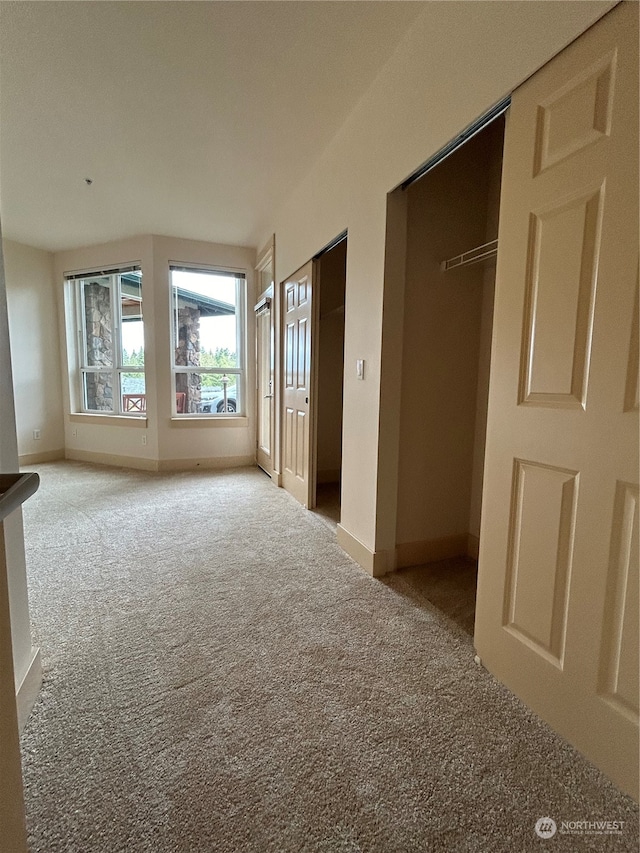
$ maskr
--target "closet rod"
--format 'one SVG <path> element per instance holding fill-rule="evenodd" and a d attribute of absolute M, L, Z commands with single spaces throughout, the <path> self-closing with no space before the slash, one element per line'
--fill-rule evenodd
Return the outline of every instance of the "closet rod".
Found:
<path fill-rule="evenodd" d="M 446 271 L 460 267 L 477 263 L 495 257 L 498 249 L 498 240 L 495 239 L 452 258 L 441 262 L 440 267 L 441 271 Z"/>

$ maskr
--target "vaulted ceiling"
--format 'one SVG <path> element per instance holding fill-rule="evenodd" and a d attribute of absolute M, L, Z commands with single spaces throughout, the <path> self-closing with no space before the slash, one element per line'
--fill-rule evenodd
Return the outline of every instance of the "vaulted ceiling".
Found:
<path fill-rule="evenodd" d="M 254 244 L 273 213 L 328 143 L 426 4 L 415 2 L 179 2 L 5 2 L 0 2 L 0 213 L 5 237 L 49 250 L 72 248 L 147 232 L 234 244 Z"/>

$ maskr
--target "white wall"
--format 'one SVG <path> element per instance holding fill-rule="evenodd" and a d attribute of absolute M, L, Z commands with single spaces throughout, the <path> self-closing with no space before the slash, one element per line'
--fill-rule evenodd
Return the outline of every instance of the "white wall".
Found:
<path fill-rule="evenodd" d="M 12 354 L 18 448 L 21 464 L 33 462 L 35 458 L 63 458 L 64 452 L 63 406 L 56 294 L 53 276 L 53 257 L 51 253 L 10 241 L 4 240 L 4 251 L 9 323 Z M 36 440 L 33 436 L 33 430 L 40 430 L 41 439 Z"/>
<path fill-rule="evenodd" d="M 15 609 L 11 601 L 10 575 L 17 575 L 22 584 L 26 579 L 22 525 L 12 527 L 5 524 L 17 516 L 15 512 L 5 520 L 4 528 L 0 532 L 0 735 L 2 746 L 0 753 L 0 775 L 3 785 L 3 794 L 0 806 L 0 820 L 5 845 L 18 853 L 26 850 L 26 834 L 16 700 L 15 664 L 26 671 L 30 655 L 21 662 L 20 636 L 29 637 L 29 617 L 22 607 Z M 0 409 L 0 473 L 17 473 L 18 458 L 14 408 L 6 290 L 1 233 L 0 231 L 0 398 L 4 401 Z M 17 648 L 19 660 L 14 659 Z"/>
<path fill-rule="evenodd" d="M 395 483 L 378 479 L 379 459 L 397 454 L 397 446 L 384 446 L 398 432 L 384 420 L 396 418 L 396 410 L 380 394 L 382 337 L 385 332 L 383 309 L 387 193 L 451 138 L 540 67 L 613 5 L 609 2 L 531 2 L 523 3 L 430 3 L 319 159 L 264 231 L 264 241 L 275 231 L 277 240 L 276 281 L 281 281 L 308 260 L 341 231 L 349 229 L 347 272 L 342 506 L 341 525 L 372 555 L 378 551 L 377 565 L 368 567 L 377 573 L 392 565 L 395 548 Z M 367 377 L 364 382 L 355 379 L 355 360 L 366 359 Z M 385 367 L 392 373 L 401 370 L 397 350 L 389 350 L 396 362 Z M 377 518 L 385 515 L 393 521 L 377 528 Z M 398 318 L 391 311 L 389 321 L 395 334 Z"/>
<path fill-rule="evenodd" d="M 22 515 L 21 510 L 17 510 L 5 519 L 4 526 L 7 580 L 9 600 L 15 684 L 19 688 L 33 663 L 36 650 L 32 647 L 28 601 Z M 12 361 L 10 346 L 4 265 L 0 251 L 0 401 L 0 473 L 18 473 L 18 455 L 12 379 Z M 4 560 L 0 559 L 0 567 Z"/>
<path fill-rule="evenodd" d="M 255 253 L 253 249 L 165 237 L 146 235 L 112 243 L 57 253 L 54 257 L 54 276 L 59 285 L 63 364 L 73 363 L 73 326 L 66 320 L 62 298 L 64 273 L 139 262 L 143 273 L 143 313 L 145 328 L 146 418 L 135 419 L 76 414 L 70 415 L 73 405 L 68 382 L 64 382 L 65 416 L 65 441 L 67 458 L 84 459 L 136 466 L 152 470 L 179 468 L 218 467 L 251 463 L 255 455 L 255 320 L 253 310 L 255 295 L 254 275 Z M 172 418 L 169 262 L 201 264 L 242 271 L 247 276 L 247 330 L 245 347 L 247 416 L 228 419 Z"/>

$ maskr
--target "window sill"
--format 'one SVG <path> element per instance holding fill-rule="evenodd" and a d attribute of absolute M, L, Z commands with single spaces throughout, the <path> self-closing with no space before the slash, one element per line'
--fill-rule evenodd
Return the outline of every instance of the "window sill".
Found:
<path fill-rule="evenodd" d="M 147 416 L 115 415 L 84 413 L 72 413 L 70 416 L 70 423 L 78 423 L 124 427 L 129 427 L 147 429 Z"/>
<path fill-rule="evenodd" d="M 212 428 L 227 428 L 248 427 L 249 421 L 248 417 L 244 416 L 220 416 L 198 415 L 196 416 L 177 416 L 171 418 L 171 426 L 189 428 L 193 427 Z"/>

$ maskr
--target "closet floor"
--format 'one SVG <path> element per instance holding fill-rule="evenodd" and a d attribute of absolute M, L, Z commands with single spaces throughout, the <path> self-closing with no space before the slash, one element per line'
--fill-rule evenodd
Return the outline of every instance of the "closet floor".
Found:
<path fill-rule="evenodd" d="M 389 578 L 395 578 L 402 583 L 403 592 L 418 602 L 426 600 L 436 607 L 467 632 L 473 636 L 474 628 L 477 579 L 477 562 L 467 557 L 458 557 L 399 570 Z"/>
<path fill-rule="evenodd" d="M 316 506 L 313 511 L 324 521 L 335 530 L 336 527 L 340 520 L 340 483 L 318 484 L 316 494 Z"/>

